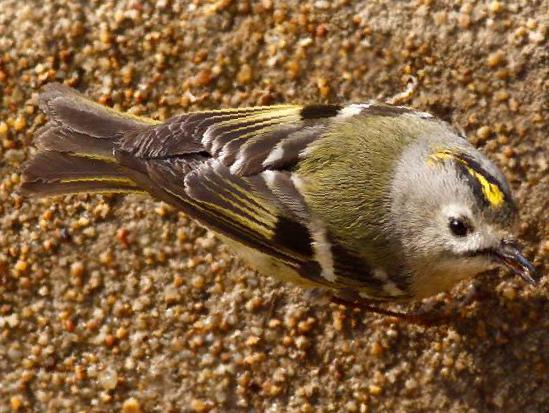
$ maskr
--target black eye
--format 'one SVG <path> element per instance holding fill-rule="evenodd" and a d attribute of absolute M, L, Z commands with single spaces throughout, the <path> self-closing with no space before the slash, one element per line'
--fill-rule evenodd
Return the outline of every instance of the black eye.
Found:
<path fill-rule="evenodd" d="M 449 227 L 451 231 L 455 236 L 462 237 L 467 235 L 471 230 L 470 226 L 468 224 L 464 219 L 460 218 L 455 218 L 451 217 L 449 221 Z"/>

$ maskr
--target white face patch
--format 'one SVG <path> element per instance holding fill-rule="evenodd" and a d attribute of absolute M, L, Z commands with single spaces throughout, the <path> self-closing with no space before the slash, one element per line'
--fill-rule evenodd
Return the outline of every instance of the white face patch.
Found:
<path fill-rule="evenodd" d="M 474 221 L 474 216 L 469 208 L 464 205 L 456 204 L 450 204 L 442 208 L 442 212 L 441 223 L 442 227 L 440 230 L 443 235 L 444 241 L 454 254 L 458 255 L 485 249 L 495 247 L 499 244 L 501 236 L 498 234 L 498 230 L 489 225 Z M 450 218 L 465 218 L 470 224 L 473 231 L 462 237 L 452 234 L 448 226 Z"/>
<path fill-rule="evenodd" d="M 464 219 L 475 227 L 475 223 L 472 220 L 472 214 L 469 208 L 462 204 L 456 203 L 445 205 L 441 210 L 438 225 L 432 228 L 434 232 L 432 235 L 433 239 L 438 239 L 440 243 L 446 244 L 444 245 L 455 254 L 461 254 L 469 251 L 472 246 L 471 243 L 477 234 L 468 234 L 462 237 L 455 236 L 451 231 L 449 227 L 450 219 Z"/>
<path fill-rule="evenodd" d="M 464 217 L 470 220 L 472 216 L 471 210 L 464 205 L 460 204 L 454 204 L 449 204 L 442 208 L 442 214 L 447 218 L 453 217 L 455 218 Z"/>

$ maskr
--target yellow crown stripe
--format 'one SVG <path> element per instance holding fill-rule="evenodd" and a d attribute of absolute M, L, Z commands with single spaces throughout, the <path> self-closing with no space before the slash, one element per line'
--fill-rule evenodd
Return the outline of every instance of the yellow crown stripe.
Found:
<path fill-rule="evenodd" d="M 461 163 L 467 170 L 470 175 L 477 180 L 481 187 L 483 195 L 492 207 L 498 207 L 503 204 L 505 196 L 504 194 L 497 184 L 492 183 L 482 174 L 476 170 L 464 159 L 456 153 L 449 150 L 442 150 L 434 153 L 429 156 L 428 161 L 430 163 L 438 162 L 450 159 Z"/>
<path fill-rule="evenodd" d="M 489 182 L 484 176 L 476 171 L 466 164 L 464 163 L 469 173 L 480 183 L 482 190 L 484 196 L 487 200 L 493 207 L 497 207 L 501 205 L 504 201 L 504 195 L 498 186 L 494 184 Z"/>
<path fill-rule="evenodd" d="M 437 161 L 451 159 L 457 159 L 456 155 L 450 151 L 448 150 L 441 150 L 443 151 L 438 151 L 430 155 L 429 158 L 430 160 Z"/>

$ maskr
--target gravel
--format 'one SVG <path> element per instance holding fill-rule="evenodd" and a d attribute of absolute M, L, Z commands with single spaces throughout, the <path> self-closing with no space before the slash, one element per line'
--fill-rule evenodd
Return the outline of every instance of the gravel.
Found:
<path fill-rule="evenodd" d="M 405 89 L 409 74 L 419 79 L 419 89 L 405 103 L 453 122 L 504 169 L 521 209 L 520 235 L 541 274 L 546 274 L 549 262 L 548 175 L 549 85 L 549 2 L 545 1 L 415 1 L 287 0 L 155 1 L 1 0 L 0 21 L 0 412 L 341 412 L 545 412 L 549 403 L 549 321 L 548 276 L 535 288 L 505 272 L 489 274 L 430 301 L 434 304 L 459 303 L 473 294 L 477 299 L 461 306 L 447 324 L 428 328 L 360 311 L 316 302 L 301 290 L 255 274 L 236 259 L 212 235 L 166 205 L 142 196 L 75 196 L 42 200 L 26 200 L 17 193 L 22 163 L 33 153 L 32 134 L 45 120 L 36 105 L 40 85 L 60 80 L 85 92 L 103 104 L 161 120 L 183 111 L 285 102 L 358 102 L 391 96 Z"/>

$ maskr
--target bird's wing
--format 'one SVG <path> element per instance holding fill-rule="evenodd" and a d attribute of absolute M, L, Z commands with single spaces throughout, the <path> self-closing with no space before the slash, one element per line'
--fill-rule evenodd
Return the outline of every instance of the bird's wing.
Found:
<path fill-rule="evenodd" d="M 246 108 L 191 113 L 177 116 L 162 124 L 122 136 L 118 144 L 122 151 L 132 153 L 135 157 L 144 159 L 177 157 L 195 153 L 204 153 L 230 168 L 230 172 L 235 175 L 250 176 L 268 169 L 281 169 L 288 168 L 295 164 L 304 149 L 322 134 L 330 118 L 337 116 L 342 107 L 333 105 L 312 105 L 308 106 L 290 105 Z"/>
<path fill-rule="evenodd" d="M 306 203 L 298 188 L 291 170 L 309 144 L 323 135 L 332 117 L 338 116 L 341 107 L 325 105 L 309 106 L 283 105 L 279 106 L 192 113 L 176 117 L 161 125 L 154 126 L 123 137 L 119 140 L 117 149 L 137 162 L 155 186 L 163 191 L 163 199 L 170 201 L 215 231 L 284 262 L 304 277 L 319 284 L 326 285 L 328 281 L 317 258 L 319 251 L 315 250 L 315 233 Z"/>
<path fill-rule="evenodd" d="M 140 160 L 145 167 L 155 193 L 162 199 L 178 207 L 209 228 L 244 245 L 275 258 L 290 267 L 304 278 L 318 285 L 326 285 L 326 280 L 321 276 L 322 270 L 316 259 L 309 224 L 309 216 L 304 200 L 291 182 L 291 173 L 286 171 L 271 171 L 247 177 L 232 174 L 229 169 L 217 160 L 209 158 L 190 171 L 186 157 L 177 158 Z"/>

